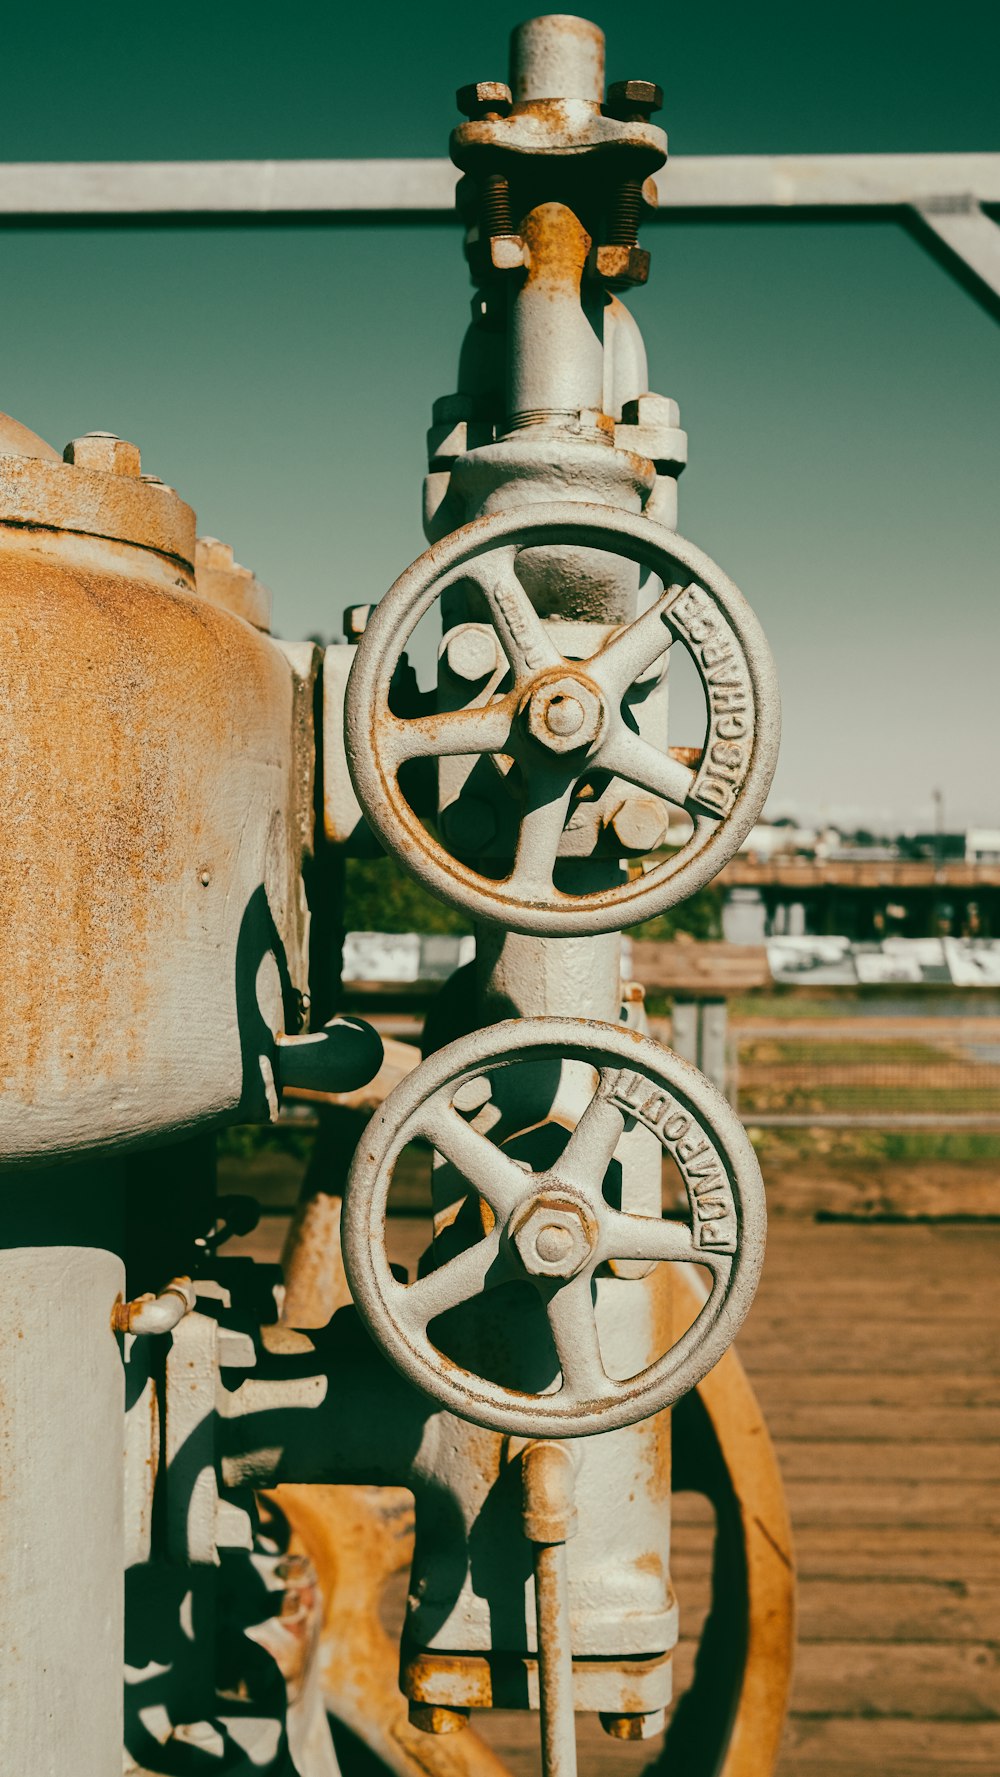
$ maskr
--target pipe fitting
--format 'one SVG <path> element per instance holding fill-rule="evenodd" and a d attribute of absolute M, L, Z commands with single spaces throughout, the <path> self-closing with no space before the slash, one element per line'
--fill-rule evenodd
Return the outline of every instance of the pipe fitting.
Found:
<path fill-rule="evenodd" d="M 117 1332 L 127 1332 L 136 1335 L 169 1333 L 195 1308 L 196 1294 L 191 1278 L 185 1276 L 175 1278 L 157 1294 L 148 1292 L 127 1302 L 117 1301 L 112 1312 L 112 1329 Z"/>

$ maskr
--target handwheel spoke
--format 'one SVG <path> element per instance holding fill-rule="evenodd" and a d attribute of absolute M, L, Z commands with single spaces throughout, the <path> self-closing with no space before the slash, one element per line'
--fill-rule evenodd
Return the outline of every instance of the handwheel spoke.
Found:
<path fill-rule="evenodd" d="M 602 1196 L 605 1178 L 624 1128 L 624 1115 L 608 1098 L 603 1082 L 582 1115 L 552 1171 L 567 1183 L 596 1197 Z"/>
<path fill-rule="evenodd" d="M 696 1247 L 691 1227 L 684 1222 L 660 1219 L 654 1216 L 643 1216 L 612 1210 L 605 1216 L 602 1246 L 605 1258 L 677 1262 L 700 1262 L 703 1256 Z"/>
<path fill-rule="evenodd" d="M 563 1377 L 563 1391 L 578 1400 L 596 1399 L 607 1391 L 609 1381 L 600 1350 L 590 1274 L 584 1273 L 554 1291 L 545 1307 Z"/>
<path fill-rule="evenodd" d="M 528 775 L 525 806 L 522 812 L 513 868 L 504 885 L 515 894 L 525 898 L 550 897 L 553 890 L 553 874 L 569 808 L 575 778 L 538 769 Z"/>
<path fill-rule="evenodd" d="M 546 668 L 563 664 L 563 658 L 549 638 L 528 594 L 518 579 L 514 567 L 514 553 L 512 549 L 501 556 L 496 554 L 469 564 L 468 572 L 474 576 L 488 603 L 502 647 L 514 671 L 516 681 L 520 683 Z"/>
<path fill-rule="evenodd" d="M 635 733 L 623 727 L 605 742 L 599 754 L 599 764 L 627 782 L 669 801 L 679 807 L 686 807 L 697 776 L 691 769 L 658 749 Z"/>
<path fill-rule="evenodd" d="M 504 752 L 508 745 L 515 712 L 512 698 L 504 697 L 482 707 L 432 714 L 403 720 L 392 717 L 386 718 L 383 750 L 396 766 L 408 759 L 423 757 L 447 757 Z"/>
<path fill-rule="evenodd" d="M 402 1316 L 423 1329 L 438 1316 L 478 1296 L 501 1280 L 499 1275 L 490 1275 L 497 1263 L 499 1251 L 499 1233 L 495 1230 L 486 1238 L 467 1248 L 401 1290 Z"/>
<path fill-rule="evenodd" d="M 418 1127 L 434 1147 L 487 1202 L 499 1220 L 505 1220 L 529 1189 L 525 1172 L 486 1136 L 474 1129 L 450 1106 L 437 1099 L 425 1104 Z"/>
<path fill-rule="evenodd" d="M 669 611 L 686 590 L 682 585 L 672 583 L 652 606 L 611 638 L 587 664 L 588 673 L 609 696 L 621 698 L 630 685 L 670 647 L 675 637 L 669 622 Z"/>

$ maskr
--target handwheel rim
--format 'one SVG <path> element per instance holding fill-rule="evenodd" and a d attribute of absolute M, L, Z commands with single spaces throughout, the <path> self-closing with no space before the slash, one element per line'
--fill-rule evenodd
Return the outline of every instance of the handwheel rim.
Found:
<path fill-rule="evenodd" d="M 347 687 L 345 717 L 351 775 L 367 819 L 388 849 L 433 892 L 469 914 L 531 936 L 608 932 L 653 917 L 705 886 L 730 859 L 758 820 L 775 770 L 780 736 L 780 702 L 773 658 L 759 621 L 738 588 L 698 546 L 644 517 L 590 504 L 562 501 L 475 520 L 424 553 L 404 573 L 376 607 L 360 643 Z M 738 646 L 752 703 L 753 730 L 748 763 L 731 809 L 692 851 L 690 841 L 638 879 L 603 890 L 570 896 L 554 886 L 541 897 L 515 893 L 460 861 L 427 831 L 400 790 L 385 739 L 389 681 L 394 662 L 420 620 L 437 600 L 447 580 L 479 557 L 516 543 L 519 549 L 574 542 L 613 553 L 615 537 L 629 545 L 629 558 L 659 574 L 667 560 L 691 575 L 690 585 L 704 592 Z M 711 740 L 712 708 L 702 664 L 689 648 L 705 690 Z"/>
<path fill-rule="evenodd" d="M 695 1068 L 635 1031 L 594 1021 L 540 1018 L 507 1021 L 453 1043 L 427 1060 L 394 1090 L 367 1128 L 357 1150 L 345 1192 L 342 1231 L 345 1264 L 354 1299 L 372 1335 L 392 1362 L 413 1384 L 459 1416 L 508 1435 L 568 1437 L 595 1433 L 634 1423 L 670 1405 L 698 1383 L 730 1345 L 751 1304 L 763 1261 L 766 1226 L 764 1192 L 756 1157 L 742 1125 L 717 1089 Z M 401 1288 L 390 1271 L 382 1233 L 394 1163 L 412 1135 L 420 1109 L 447 1088 L 453 1093 L 467 1080 L 491 1069 L 551 1058 L 555 1050 L 561 1059 L 581 1061 L 599 1069 L 602 1056 L 643 1074 L 675 1100 L 711 1138 L 725 1166 L 737 1223 L 732 1265 L 725 1288 L 713 1290 L 703 1314 L 675 1345 L 636 1376 L 617 1383 L 611 1377 L 602 1400 L 560 1404 L 559 1394 L 530 1395 L 474 1375 L 400 1321 L 396 1306 Z"/>

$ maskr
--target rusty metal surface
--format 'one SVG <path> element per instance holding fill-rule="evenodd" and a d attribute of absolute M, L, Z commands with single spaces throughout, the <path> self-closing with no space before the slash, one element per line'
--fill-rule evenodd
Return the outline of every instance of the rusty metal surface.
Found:
<path fill-rule="evenodd" d="M 195 553 L 195 514 L 170 487 L 140 473 L 139 454 L 135 446 L 125 447 L 134 454 L 123 462 L 120 448 L 125 442 L 102 434 L 68 445 L 69 460 L 62 463 L 22 455 L 0 456 L 0 521 L 6 526 L 21 526 L 33 530 L 73 532 L 138 545 L 177 563 L 187 585 Z M 80 463 L 72 461 L 75 443 L 90 444 Z"/>
<path fill-rule="evenodd" d="M 315 652 L 307 646 L 304 678 L 277 645 L 195 595 L 190 567 L 157 549 L 54 528 L 28 528 L 25 503 L 12 512 L 9 496 L 42 475 L 85 485 L 35 514 L 57 523 L 112 522 L 107 488 L 126 488 L 138 503 L 118 513 L 123 535 L 141 535 L 149 503 L 174 515 L 174 527 L 145 527 L 156 543 L 193 549 L 193 515 L 167 490 L 74 467 L 6 457 L 0 465 L 0 724 L 8 815 L 0 863 L 0 950 L 5 974 L 8 1023 L 0 1104 L 0 1164 L 121 1144 L 211 1120 L 272 1114 L 271 1058 L 275 1033 L 295 1026 L 307 994 L 308 915 L 302 883 L 303 857 L 313 834 L 309 676 Z M 88 504 L 94 482 L 104 504 Z"/>
<path fill-rule="evenodd" d="M 410 1721 L 407 1702 L 398 1685 L 398 1649 L 383 1627 L 379 1609 L 387 1582 L 409 1564 L 413 1545 L 412 1497 L 402 1489 L 363 1487 L 285 1487 L 273 1495 L 316 1567 L 326 1607 L 321 1646 L 322 1684 L 326 1707 L 399 1777 L 507 1777 L 506 1768 L 473 1730 L 432 1737 Z"/>

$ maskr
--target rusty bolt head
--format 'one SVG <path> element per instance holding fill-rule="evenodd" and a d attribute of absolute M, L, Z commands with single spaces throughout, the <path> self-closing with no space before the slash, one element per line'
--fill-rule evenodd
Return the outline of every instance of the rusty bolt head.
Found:
<path fill-rule="evenodd" d="M 609 827 L 618 845 L 628 854 L 643 855 L 656 849 L 665 839 L 668 823 L 668 813 L 661 800 L 650 796 L 632 796 L 623 801 L 610 818 Z"/>
<path fill-rule="evenodd" d="M 604 722 L 604 704 L 597 687 L 581 677 L 567 675 L 546 680 L 531 693 L 527 707 L 527 724 L 529 733 L 549 751 L 561 754 L 591 746 L 597 739 Z"/>
<path fill-rule="evenodd" d="M 637 1740 L 650 1739 L 661 1733 L 665 1726 L 665 1709 L 661 1709 L 642 1713 L 624 1714 L 601 1713 L 600 1718 L 601 1726 L 606 1734 L 616 1739 Z"/>
<path fill-rule="evenodd" d="M 445 657 L 448 668 L 456 678 L 471 683 L 480 682 L 495 670 L 498 664 L 498 645 L 494 632 L 484 625 L 466 624 L 453 631 L 446 642 Z"/>
<path fill-rule="evenodd" d="M 664 95 L 661 87 L 656 83 L 638 80 L 627 80 L 614 83 L 608 87 L 605 109 L 611 116 L 624 120 L 631 119 L 643 120 L 662 108 Z"/>
<path fill-rule="evenodd" d="M 460 1732 L 468 1725 L 471 1711 L 467 1708 L 420 1703 L 410 1700 L 408 1707 L 409 1723 L 424 1733 L 440 1736 Z"/>
<path fill-rule="evenodd" d="M 141 468 L 139 447 L 108 432 L 94 432 L 68 442 L 63 454 L 64 461 L 77 467 L 102 473 L 128 477 L 139 477 Z"/>
<path fill-rule="evenodd" d="M 526 1206 L 514 1223 L 512 1234 L 513 1243 L 524 1268 L 530 1275 L 567 1279 L 577 1274 L 591 1256 L 597 1239 L 597 1226 L 589 1212 L 571 1199 L 543 1192 Z"/>
<path fill-rule="evenodd" d="M 512 102 L 511 89 L 505 83 L 486 81 L 463 86 L 456 93 L 456 106 L 463 115 L 472 121 L 492 116 L 504 116 L 509 112 Z"/>
<path fill-rule="evenodd" d="M 641 286 L 648 281 L 650 266 L 650 256 L 648 251 L 636 246 L 609 245 L 605 244 L 597 247 L 594 259 L 596 273 L 601 280 L 616 287 L 630 287 Z"/>
<path fill-rule="evenodd" d="M 343 622 L 345 635 L 349 642 L 358 642 L 366 629 L 373 608 L 372 604 L 359 604 L 347 607 L 344 612 Z"/>

